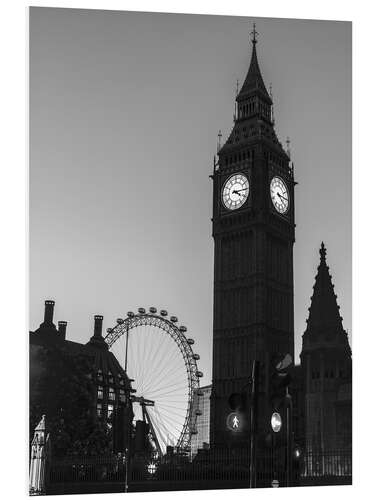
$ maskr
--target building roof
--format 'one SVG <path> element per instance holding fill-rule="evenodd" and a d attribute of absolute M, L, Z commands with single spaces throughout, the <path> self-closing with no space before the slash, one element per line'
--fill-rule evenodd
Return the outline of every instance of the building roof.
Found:
<path fill-rule="evenodd" d="M 302 352 L 310 349 L 323 348 L 336 348 L 340 347 L 348 353 L 351 353 L 349 344 L 347 334 L 342 325 L 342 319 L 337 302 L 337 296 L 334 291 L 334 287 L 326 260 L 326 249 L 323 241 L 319 250 L 320 256 L 320 261 L 315 279 L 307 323 L 307 327 L 303 336 L 303 347 Z"/>
<path fill-rule="evenodd" d="M 53 302 L 51 315 L 45 314 L 45 318 L 40 327 L 29 335 L 30 346 L 37 346 L 47 348 L 56 348 L 61 349 L 74 356 L 82 355 L 90 358 L 94 370 L 97 371 L 101 370 L 104 374 L 112 373 L 116 382 L 118 378 L 127 378 L 124 371 L 119 362 L 112 352 L 108 350 L 108 346 L 105 341 L 102 335 L 102 323 L 103 317 L 99 315 L 95 316 L 95 321 L 94 334 L 87 344 L 83 344 L 65 339 L 65 334 L 66 322 L 59 322 L 59 331 L 53 322 Z M 52 301 L 46 301 L 46 309 L 51 306 Z M 61 323 L 64 327 L 61 331 Z"/>

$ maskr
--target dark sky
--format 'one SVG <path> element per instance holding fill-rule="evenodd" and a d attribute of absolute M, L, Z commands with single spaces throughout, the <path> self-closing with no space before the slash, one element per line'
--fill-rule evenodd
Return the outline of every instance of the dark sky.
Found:
<path fill-rule="evenodd" d="M 114 325 L 117 318 L 140 306 L 164 308 L 176 315 L 196 341 L 195 348 L 201 355 L 200 367 L 205 373 L 204 383 L 211 383 L 213 264 L 213 244 L 210 221 L 212 189 L 210 176 L 218 129 L 226 139 L 231 129 L 236 78 L 243 82 L 250 61 L 249 29 L 255 20 L 259 34 L 258 57 L 267 87 L 272 81 L 277 135 L 283 143 L 289 135 L 296 175 L 295 313 L 296 351 L 299 355 L 322 239 L 327 245 L 327 256 L 346 329 L 351 335 L 351 23 L 342 22 L 76 10 L 32 7 L 30 21 L 30 328 L 35 329 L 42 320 L 44 298 L 56 299 L 56 319 L 68 320 L 68 339 L 85 342 L 92 334 L 94 314 L 103 313 L 105 328 Z"/>

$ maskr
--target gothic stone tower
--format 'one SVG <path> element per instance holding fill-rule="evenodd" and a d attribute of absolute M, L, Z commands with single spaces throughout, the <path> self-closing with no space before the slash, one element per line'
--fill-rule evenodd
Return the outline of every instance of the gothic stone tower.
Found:
<path fill-rule="evenodd" d="M 308 451 L 321 453 L 341 450 L 351 447 L 351 381 L 351 351 L 348 341 L 347 334 L 343 328 L 342 321 L 336 299 L 337 298 L 326 261 L 326 250 L 323 242 L 320 249 L 320 261 L 314 287 L 306 330 L 303 336 L 303 346 L 301 356 L 301 363 L 304 381 L 305 401 L 305 419 L 306 447 Z"/>
<path fill-rule="evenodd" d="M 293 246 L 295 238 L 294 209 L 294 180 L 289 158 L 276 136 L 274 128 L 272 99 L 265 86 L 257 60 L 255 25 L 252 34 L 252 52 L 250 66 L 242 87 L 236 98 L 236 114 L 233 128 L 228 139 L 219 152 L 213 175 L 214 291 L 213 346 L 213 388 L 211 400 L 210 442 L 214 447 L 230 442 L 231 438 L 226 427 L 226 418 L 229 412 L 228 397 L 232 392 L 240 392 L 249 379 L 253 359 L 260 360 L 262 381 L 259 402 L 259 423 L 265 425 L 267 410 L 268 371 L 270 357 L 276 353 L 294 353 L 293 262 Z"/>

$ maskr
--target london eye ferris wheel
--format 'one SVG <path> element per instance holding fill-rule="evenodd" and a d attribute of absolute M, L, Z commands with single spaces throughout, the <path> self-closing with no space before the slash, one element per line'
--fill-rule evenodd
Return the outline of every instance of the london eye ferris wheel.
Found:
<path fill-rule="evenodd" d="M 196 426 L 197 417 L 202 413 L 199 407 L 199 397 L 203 394 L 199 387 L 199 382 L 203 374 L 198 368 L 197 362 L 200 358 L 192 349 L 195 340 L 186 337 L 187 327 L 178 325 L 177 316 L 169 316 L 166 310 L 157 311 L 156 307 L 150 307 L 148 312 L 143 308 L 138 308 L 138 313 L 128 312 L 125 319 L 118 318 L 116 326 L 107 329 L 106 343 L 122 365 L 136 391 L 132 398 L 135 420 L 144 420 L 148 423 L 153 444 L 159 455 L 164 455 L 168 445 L 179 451 L 189 451 L 191 436 L 197 433 Z"/>

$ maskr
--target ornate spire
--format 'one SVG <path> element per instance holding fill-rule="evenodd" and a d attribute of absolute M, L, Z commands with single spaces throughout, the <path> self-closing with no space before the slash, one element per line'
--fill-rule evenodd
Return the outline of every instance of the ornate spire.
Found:
<path fill-rule="evenodd" d="M 255 22 L 253 25 L 253 29 L 250 34 L 250 38 L 252 45 L 252 54 L 249 69 L 247 75 L 245 79 L 242 87 L 238 95 L 240 97 L 246 94 L 256 91 L 260 92 L 270 105 L 272 102 L 264 83 L 259 66 L 256 48 L 258 31 L 257 33 L 256 29 Z"/>
<path fill-rule="evenodd" d="M 304 336 L 304 347 L 307 342 L 310 345 L 317 342 L 327 344 L 340 344 L 349 347 L 347 335 L 342 326 L 342 319 L 337 302 L 337 297 L 334 291 L 334 287 L 326 260 L 327 251 L 323 241 L 319 251 L 320 255 L 320 262 L 316 276 L 311 299 L 311 305 L 309 309 L 309 316 L 307 322 L 307 327 Z"/>
<path fill-rule="evenodd" d="M 253 23 L 253 29 L 251 33 L 252 37 L 251 41 L 252 41 L 253 44 L 256 44 L 257 42 L 257 38 L 258 32 L 256 30 L 256 25 L 257 24 Z"/>
<path fill-rule="evenodd" d="M 319 252 L 320 253 L 321 263 L 322 264 L 323 262 L 326 263 L 326 249 L 323 241 L 321 244 L 321 246 Z"/>

